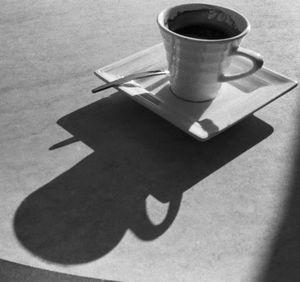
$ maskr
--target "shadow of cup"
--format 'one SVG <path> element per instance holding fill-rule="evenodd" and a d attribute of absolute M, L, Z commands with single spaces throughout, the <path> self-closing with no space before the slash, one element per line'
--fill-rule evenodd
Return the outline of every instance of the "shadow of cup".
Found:
<path fill-rule="evenodd" d="M 64 264 L 75 264 L 88 262 L 102 257 L 114 249 L 119 243 L 127 231 L 132 231 L 141 241 L 154 240 L 168 230 L 174 221 L 179 211 L 183 193 L 203 179 L 253 146 L 260 142 L 272 133 L 272 127 L 259 119 L 253 116 L 220 135 L 205 143 L 198 142 L 164 120 L 137 104 L 121 93 L 117 93 L 69 114 L 59 120 L 58 124 L 74 137 L 51 146 L 50 150 L 61 149 L 70 142 L 81 141 L 94 151 L 68 170 L 27 196 L 16 211 L 14 225 L 16 236 L 23 246 L 35 255 L 52 262 Z M 162 204 L 167 203 L 169 207 L 160 223 L 154 223 L 147 212 L 146 201 L 150 194 Z"/>

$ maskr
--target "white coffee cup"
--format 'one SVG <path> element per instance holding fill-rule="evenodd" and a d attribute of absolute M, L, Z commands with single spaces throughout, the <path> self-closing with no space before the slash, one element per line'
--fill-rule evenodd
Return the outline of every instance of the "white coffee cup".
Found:
<path fill-rule="evenodd" d="M 250 30 L 250 25 L 248 20 L 241 14 L 233 10 L 219 6 L 196 3 L 176 6 L 164 10 L 157 16 L 157 21 L 163 40 L 166 52 L 170 77 L 170 86 L 173 93 L 180 98 L 189 101 L 195 102 L 211 100 L 217 96 L 223 82 L 239 79 L 255 72 L 263 66 L 263 60 L 261 55 L 255 52 L 241 48 L 239 46 L 243 38 Z M 236 55 L 243 56 L 251 60 L 253 64 L 251 68 L 245 72 L 229 76 L 224 73 L 231 63 L 231 58 Z"/>

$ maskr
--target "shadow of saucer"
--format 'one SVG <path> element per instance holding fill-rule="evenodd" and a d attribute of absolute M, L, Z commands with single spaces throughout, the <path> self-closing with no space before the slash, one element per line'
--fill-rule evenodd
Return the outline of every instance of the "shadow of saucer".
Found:
<path fill-rule="evenodd" d="M 121 93 L 117 93 L 69 114 L 59 120 L 58 124 L 75 137 L 50 147 L 54 150 L 78 139 L 94 150 L 94 152 L 54 179 L 28 196 L 21 204 L 15 214 L 14 223 L 15 232 L 18 239 L 26 248 L 34 254 L 49 261 L 64 264 L 75 264 L 87 262 L 100 258 L 111 251 L 120 242 L 126 231 L 131 230 L 140 240 L 154 240 L 164 233 L 176 218 L 183 193 L 188 189 L 271 134 L 272 127 L 256 117 L 252 116 L 206 143 L 200 143 L 159 117 L 137 104 Z M 165 218 L 158 224 L 154 225 L 147 214 L 146 199 L 150 195 L 162 203 L 169 203 Z"/>

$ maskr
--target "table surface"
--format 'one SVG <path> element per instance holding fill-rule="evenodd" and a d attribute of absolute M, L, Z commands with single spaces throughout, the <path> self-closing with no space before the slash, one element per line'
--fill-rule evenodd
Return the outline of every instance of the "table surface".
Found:
<path fill-rule="evenodd" d="M 117 0 L 89 1 L 10 1 L 2 0 L 0 14 L 0 75 L 1 79 L 0 122 L 0 194 L 2 200 L 0 204 L 0 259 L 56 272 L 114 281 L 296 281 L 300 274 L 300 193 L 298 188 L 300 184 L 299 117 L 299 86 L 235 126 L 206 143 L 200 143 L 114 89 L 91 95 L 90 90 L 102 83 L 93 75 L 93 71 L 160 42 L 160 37 L 155 18 L 162 8 L 187 1 L 121 1 Z M 295 80 L 299 80 L 300 50 L 300 3 L 296 1 L 270 0 L 266 1 L 242 1 L 225 0 L 207 2 L 234 8 L 248 17 L 253 28 L 241 46 L 258 51 L 263 55 L 266 66 Z M 0 273 L 13 281 L 1 265 Z"/>

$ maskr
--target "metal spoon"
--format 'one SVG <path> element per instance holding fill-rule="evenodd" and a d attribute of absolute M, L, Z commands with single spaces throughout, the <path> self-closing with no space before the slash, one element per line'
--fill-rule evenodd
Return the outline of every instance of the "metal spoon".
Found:
<path fill-rule="evenodd" d="M 112 87 L 120 85 L 126 82 L 130 81 L 134 79 L 144 78 L 145 77 L 159 75 L 163 75 L 168 74 L 168 71 L 157 70 L 154 70 L 150 71 L 146 71 L 132 74 L 128 75 L 107 83 L 96 88 L 92 89 L 92 93 L 96 93 L 102 90 Z"/>

